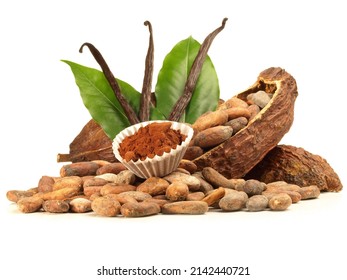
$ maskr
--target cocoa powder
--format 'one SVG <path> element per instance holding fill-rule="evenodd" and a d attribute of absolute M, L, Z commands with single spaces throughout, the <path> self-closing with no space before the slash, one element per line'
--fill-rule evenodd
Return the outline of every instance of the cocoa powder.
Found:
<path fill-rule="evenodd" d="M 122 157 L 127 161 L 133 160 L 134 161 L 141 160 L 145 160 L 147 157 L 152 158 L 156 155 L 161 156 L 166 152 L 170 152 L 171 149 L 175 149 L 179 145 L 186 139 L 186 135 L 181 134 L 180 130 L 171 129 L 171 123 L 167 122 L 157 123 L 155 122 L 141 128 L 134 134 L 125 138 L 122 142 L 119 147 L 119 152 Z"/>

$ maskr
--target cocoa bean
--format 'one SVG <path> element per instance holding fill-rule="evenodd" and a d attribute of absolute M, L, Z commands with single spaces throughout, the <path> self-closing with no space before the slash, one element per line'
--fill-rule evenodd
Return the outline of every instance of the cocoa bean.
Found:
<path fill-rule="evenodd" d="M 205 194 L 203 192 L 199 191 L 197 192 L 193 192 L 188 194 L 186 198 L 187 201 L 198 201 L 202 200 L 205 196 Z"/>
<path fill-rule="evenodd" d="M 231 187 L 229 188 L 237 190 L 238 191 L 243 191 L 245 183 L 246 183 L 246 180 L 244 179 L 231 179 L 229 180 L 231 185 Z"/>
<path fill-rule="evenodd" d="M 126 191 L 128 192 L 123 192 L 119 194 L 117 194 L 117 198 L 121 199 L 122 197 L 126 196 L 130 196 L 137 200 L 139 202 L 143 201 L 149 198 L 151 198 L 151 196 L 150 194 L 138 191 Z"/>
<path fill-rule="evenodd" d="M 96 175 L 96 170 L 100 167 L 97 163 L 93 162 L 75 162 L 77 163 L 73 163 L 66 165 L 62 166 L 60 170 L 60 175 L 61 177 L 72 176 L 78 176 L 80 177 L 90 175 Z"/>
<path fill-rule="evenodd" d="M 191 174 L 195 172 L 196 172 L 197 168 L 197 167 L 192 161 L 188 160 L 182 159 L 179 164 L 178 168 L 181 168 L 186 170 Z"/>
<path fill-rule="evenodd" d="M 95 176 L 93 175 L 88 175 L 86 176 L 82 176 L 81 178 L 83 182 L 82 186 L 85 182 L 86 180 L 87 182 L 87 180 L 95 178 Z"/>
<path fill-rule="evenodd" d="M 104 165 L 97 169 L 96 174 L 97 175 L 101 175 L 107 173 L 119 174 L 122 171 L 127 170 L 127 169 L 123 164 L 119 162 L 114 162 L 116 163 L 109 163 Z"/>
<path fill-rule="evenodd" d="M 235 134 L 242 129 L 246 127 L 248 123 L 248 119 L 244 117 L 239 117 L 234 119 L 233 119 L 224 124 L 226 126 L 230 126 L 233 130 L 233 134 Z"/>
<path fill-rule="evenodd" d="M 212 167 L 206 167 L 202 170 L 202 174 L 205 179 L 211 184 L 215 187 L 233 188 L 234 186 L 231 181 L 226 178 Z"/>
<path fill-rule="evenodd" d="M 266 190 L 269 191 L 275 192 L 282 191 L 292 191 L 299 192 L 300 194 L 301 188 L 301 187 L 297 185 L 293 184 L 289 184 L 282 181 L 278 181 L 280 182 L 275 182 L 266 185 Z"/>
<path fill-rule="evenodd" d="M 243 100 L 237 97 L 232 97 L 224 102 L 218 106 L 218 110 L 221 110 L 236 107 L 244 108 L 248 108 L 249 105 Z"/>
<path fill-rule="evenodd" d="M 117 179 L 117 175 L 113 173 L 106 173 L 99 175 L 95 176 L 95 178 L 100 178 L 105 180 L 109 182 L 115 183 Z"/>
<path fill-rule="evenodd" d="M 95 198 L 103 196 L 99 193 L 101 192 L 97 192 L 92 194 L 89 196 L 85 196 L 91 201 L 93 201 Z"/>
<path fill-rule="evenodd" d="M 282 190 L 268 191 L 268 190 L 261 193 L 266 196 L 269 200 L 270 199 L 275 195 L 280 193 L 284 193 L 289 195 L 291 197 L 292 203 L 296 203 L 300 201 L 302 198 L 301 194 L 299 192 L 287 190 Z"/>
<path fill-rule="evenodd" d="M 246 181 L 243 187 L 243 191 L 250 197 L 254 195 L 260 195 L 264 191 L 266 187 L 260 182 L 257 180 L 251 179 Z"/>
<path fill-rule="evenodd" d="M 116 175 L 116 179 L 115 179 L 114 183 L 122 185 L 120 184 L 123 184 L 131 185 L 135 182 L 136 178 L 135 174 L 129 170 L 124 170 L 122 171 Z"/>
<path fill-rule="evenodd" d="M 84 213 L 88 212 L 92 210 L 91 207 L 91 200 L 84 198 L 74 198 L 76 199 L 72 199 L 69 203 L 71 212 L 78 213 Z"/>
<path fill-rule="evenodd" d="M 284 193 L 280 193 L 275 195 L 269 200 L 269 204 L 268 204 L 271 210 L 282 211 L 287 209 L 292 203 L 292 201 L 289 195 Z"/>
<path fill-rule="evenodd" d="M 181 168 L 177 167 L 179 168 L 176 168 L 175 172 L 179 172 L 187 175 L 191 175 L 191 174 L 188 170 Z"/>
<path fill-rule="evenodd" d="M 68 188 L 59 189 L 54 191 L 43 193 L 38 193 L 33 196 L 36 197 L 40 198 L 44 200 L 64 200 L 71 197 L 78 195 L 81 191 L 80 188 L 66 187 Z"/>
<path fill-rule="evenodd" d="M 143 217 L 158 214 L 161 210 L 160 206 L 156 203 L 152 202 L 147 202 L 133 203 L 129 202 L 124 204 L 121 207 L 121 212 L 124 217 Z"/>
<path fill-rule="evenodd" d="M 124 184 L 122 185 L 118 185 L 113 183 L 109 183 L 101 187 L 100 192 L 101 195 L 104 196 L 110 194 L 119 194 L 125 192 L 131 191 L 135 191 L 136 190 L 136 186 Z"/>
<path fill-rule="evenodd" d="M 181 201 L 186 199 L 188 194 L 189 194 L 189 190 L 188 185 L 183 183 L 179 181 L 174 181 L 174 182 L 170 184 L 166 190 L 166 198 L 171 201 Z"/>
<path fill-rule="evenodd" d="M 37 191 L 32 191 L 26 190 L 28 191 L 16 190 L 8 190 L 6 194 L 7 199 L 12 202 L 18 202 L 21 198 L 30 197 L 37 193 Z"/>
<path fill-rule="evenodd" d="M 24 213 L 31 213 L 36 212 L 40 210 L 44 201 L 40 197 L 36 197 L 30 196 L 32 197 L 24 197 L 18 200 L 17 202 L 17 206 L 20 211 Z"/>
<path fill-rule="evenodd" d="M 42 206 L 44 210 L 44 211 L 52 213 L 65 213 L 69 211 L 69 203 L 65 201 L 61 200 L 47 200 L 43 202 Z"/>
<path fill-rule="evenodd" d="M 256 117 L 260 111 L 260 107 L 254 104 L 252 106 L 251 104 L 248 108 L 248 109 L 250 113 L 250 117 L 248 121 L 250 121 Z"/>
<path fill-rule="evenodd" d="M 224 110 L 226 111 L 228 115 L 228 119 L 229 121 L 240 117 L 246 117 L 244 118 L 249 119 L 251 115 L 249 110 L 247 109 L 249 108 L 234 107 L 236 108 L 231 108 Z"/>
<path fill-rule="evenodd" d="M 276 188 L 286 185 L 288 185 L 288 183 L 284 181 L 274 181 L 267 184 L 267 190 L 270 190 L 270 188 Z"/>
<path fill-rule="evenodd" d="M 89 197 L 88 197 L 83 194 L 78 194 L 80 195 L 73 196 L 65 199 L 63 200 L 69 203 L 74 199 L 81 198 L 85 199 L 89 199 Z"/>
<path fill-rule="evenodd" d="M 46 192 L 51 191 L 53 190 L 53 186 L 55 182 L 54 178 L 50 176 L 42 176 L 39 181 L 38 184 L 38 191 L 41 192 Z"/>
<path fill-rule="evenodd" d="M 303 192 L 289 191 L 284 192 L 287 194 L 291 197 L 292 203 L 296 203 L 300 201 L 301 199 L 302 201 L 302 195 L 301 193 Z"/>
<path fill-rule="evenodd" d="M 231 137 L 233 132 L 232 127 L 228 126 L 218 126 L 214 127 L 208 128 L 200 132 L 193 138 L 194 144 L 194 145 L 199 146 L 202 148 L 210 148 L 218 145 L 222 143 Z"/>
<path fill-rule="evenodd" d="M 152 198 L 147 198 L 149 199 L 145 199 L 144 202 L 152 202 L 157 204 L 161 207 L 165 204 L 170 203 L 170 201 L 166 199 Z"/>
<path fill-rule="evenodd" d="M 225 192 L 225 196 L 229 194 L 237 192 L 241 192 L 245 194 L 245 192 L 243 191 L 238 191 L 234 189 L 226 188 L 224 188 Z M 247 199 L 248 197 L 246 193 Z"/>
<path fill-rule="evenodd" d="M 83 183 L 83 181 L 81 177 L 75 176 L 69 176 L 67 177 L 63 177 L 55 181 L 52 187 L 52 191 L 53 191 L 69 187 L 70 188 L 81 188 Z"/>
<path fill-rule="evenodd" d="M 151 198 L 155 199 L 161 199 L 166 200 L 166 195 L 164 194 L 162 195 L 156 195 Z"/>
<path fill-rule="evenodd" d="M 98 164 L 100 168 L 101 167 L 102 167 L 108 164 L 110 164 L 110 161 L 104 160 L 90 160 L 93 162 Z"/>
<path fill-rule="evenodd" d="M 244 208 L 248 197 L 244 192 L 234 191 L 236 192 L 233 192 L 229 193 L 220 199 L 219 203 L 219 207 L 224 211 L 236 211 L 240 210 Z"/>
<path fill-rule="evenodd" d="M 162 206 L 162 213 L 165 214 L 189 214 L 193 215 L 202 214 L 206 213 L 208 210 L 208 205 L 206 202 L 202 201 L 180 201 L 176 202 L 168 203 Z"/>
<path fill-rule="evenodd" d="M 197 158 L 203 154 L 204 152 L 204 151 L 201 147 L 197 146 L 189 146 L 186 151 L 183 157 L 183 159 L 192 160 Z M 193 143 L 193 141 L 192 141 L 189 143 Z"/>
<path fill-rule="evenodd" d="M 262 90 L 255 93 L 250 94 L 247 96 L 247 100 L 251 102 L 251 104 L 255 104 L 261 108 L 263 108 L 269 103 L 271 99 L 269 95 L 264 91 L 263 92 Z"/>
<path fill-rule="evenodd" d="M 320 189 L 315 185 L 310 185 L 312 186 L 302 187 L 300 193 L 302 199 L 308 199 L 317 198 L 320 194 Z"/>
<path fill-rule="evenodd" d="M 200 132 L 209 128 L 221 125 L 227 122 L 228 120 L 228 115 L 226 111 L 224 110 L 216 110 L 218 111 L 213 111 L 207 112 L 202 115 L 198 117 L 192 126 L 195 131 Z"/>
<path fill-rule="evenodd" d="M 268 199 L 265 195 L 254 195 L 248 199 L 246 203 L 246 206 L 247 210 L 251 212 L 262 211 L 266 209 L 268 205 L 269 200 Z"/>
<path fill-rule="evenodd" d="M 201 191 L 205 194 L 214 189 L 213 186 L 204 179 L 202 174 L 201 172 L 197 172 L 191 175 L 195 177 L 200 181 L 200 186 L 199 191 Z"/>
<path fill-rule="evenodd" d="M 120 203 L 122 205 L 126 203 L 138 203 L 138 202 L 133 196 L 129 195 L 125 195 L 119 196 L 115 194 L 109 194 L 105 196 L 111 196 L 111 195 L 115 196 L 114 199 L 118 200 Z M 151 198 L 146 198 L 148 199 L 144 199 L 147 200 Z"/>
<path fill-rule="evenodd" d="M 88 179 L 83 182 L 83 187 L 86 188 L 84 187 L 95 186 L 103 186 L 107 184 L 108 182 L 108 181 L 102 178 L 99 178 L 96 177 Z"/>
<path fill-rule="evenodd" d="M 209 206 L 213 205 L 216 202 L 222 198 L 225 194 L 225 189 L 223 187 L 219 187 L 219 188 L 212 191 L 206 196 L 200 201 L 202 201 L 206 202 L 208 205 Z"/>
<path fill-rule="evenodd" d="M 167 189 L 169 185 L 168 181 L 158 177 L 151 177 L 147 179 L 142 183 L 139 186 L 138 185 L 136 190 L 139 191 L 150 194 L 152 196 L 164 194 L 166 193 L 166 189 Z"/>
<path fill-rule="evenodd" d="M 100 194 L 101 190 L 103 186 L 88 186 L 83 188 L 83 192 L 85 196 L 90 198 L 92 195 L 96 194 Z"/>
<path fill-rule="evenodd" d="M 200 189 L 200 181 L 195 177 L 191 175 L 185 174 L 181 172 L 180 172 L 175 171 L 171 173 L 163 178 L 171 183 L 175 182 L 173 181 L 178 181 L 183 183 L 187 185 L 190 191 L 196 191 Z"/>
<path fill-rule="evenodd" d="M 97 197 L 92 201 L 91 206 L 92 209 L 97 215 L 109 217 L 113 217 L 117 216 L 120 212 L 121 205 L 118 201 L 110 197 Z"/>

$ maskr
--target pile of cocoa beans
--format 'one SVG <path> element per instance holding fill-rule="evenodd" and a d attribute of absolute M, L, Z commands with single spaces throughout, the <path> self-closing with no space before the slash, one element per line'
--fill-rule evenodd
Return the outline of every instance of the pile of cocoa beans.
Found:
<path fill-rule="evenodd" d="M 316 185 L 301 187 L 281 181 L 266 184 L 253 179 L 246 180 L 242 179 L 228 179 L 211 167 L 206 167 L 199 173 L 193 162 L 183 159 L 176 171 L 162 178 L 154 177 L 143 179 L 137 177 L 119 162 L 113 163 L 101 160 L 73 163 L 62 166 L 58 177 L 48 176 L 42 176 L 38 182 L 37 187 L 26 190 L 11 190 L 7 192 L 7 198 L 17 204 L 19 210 L 24 213 L 40 212 L 61 213 L 84 213 L 93 211 L 96 215 L 111 217 L 140 217 L 154 215 L 159 213 L 166 214 L 203 214 L 210 210 L 217 211 L 245 211 L 252 212 L 266 210 L 285 210 L 291 205 L 305 199 L 315 198 L 319 196 L 320 190 Z"/>
<path fill-rule="evenodd" d="M 225 141 L 247 126 L 250 121 L 270 102 L 273 95 L 260 90 L 259 92 L 253 93 L 247 95 L 247 102 L 237 97 L 233 97 L 224 102 L 222 99 L 216 111 L 209 111 L 199 117 L 192 126 L 194 128 L 195 134 L 186 153 L 185 158 L 192 160 L 198 157 L 207 151 L 217 146 Z"/>

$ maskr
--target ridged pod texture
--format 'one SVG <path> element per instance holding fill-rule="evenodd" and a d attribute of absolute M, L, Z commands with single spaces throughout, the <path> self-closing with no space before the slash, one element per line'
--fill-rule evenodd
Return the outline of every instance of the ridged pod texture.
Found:
<path fill-rule="evenodd" d="M 264 159 L 260 162 L 247 174 L 246 178 L 254 178 L 267 183 L 278 181 L 283 181 L 303 187 L 307 186 L 316 185 L 322 191 L 329 191 L 336 192 L 342 190 L 343 186 L 338 176 L 333 169 L 325 159 L 318 155 L 315 155 L 301 148 L 288 145 L 278 145 L 268 153 Z"/>

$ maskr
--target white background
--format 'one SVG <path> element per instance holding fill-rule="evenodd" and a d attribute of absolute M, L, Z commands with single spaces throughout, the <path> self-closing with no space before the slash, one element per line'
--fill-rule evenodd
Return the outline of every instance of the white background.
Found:
<path fill-rule="evenodd" d="M 21 214 L 4 196 L 9 189 L 27 189 L 36 185 L 42 175 L 58 175 L 61 164 L 56 163 L 56 154 L 68 152 L 69 144 L 91 117 L 84 107 L 69 67 L 59 60 L 66 59 L 92 67 L 98 67 L 89 52 L 78 53 L 81 43 L 91 42 L 101 51 L 116 76 L 141 90 L 145 57 L 148 45 L 148 29 L 142 23 L 148 19 L 153 25 L 155 45 L 155 79 L 165 56 L 177 42 L 191 35 L 201 42 L 209 33 L 220 25 L 224 16 L 229 18 L 225 29 L 217 37 L 208 52 L 218 72 L 222 98 L 231 97 L 254 83 L 259 73 L 268 67 L 277 66 L 284 68 L 297 79 L 299 94 L 295 107 L 295 120 L 289 133 L 283 138 L 282 143 L 295 145 L 326 158 L 345 185 L 347 180 L 345 167 L 346 149 L 346 69 L 347 61 L 345 36 L 347 23 L 343 1 L 220 1 L 216 0 L 134 1 L 23 1 L 11 0 L 0 3 L 0 125 L 1 129 L 0 146 L 1 163 L 0 176 L 0 218 L 1 226 L 0 253 L 2 261 L 0 279 L 102 279 L 131 279 L 131 277 L 97 276 L 95 271 L 102 266 L 131 268 L 152 266 L 187 269 L 187 274 L 177 279 L 230 279 L 234 277 L 200 276 L 189 276 L 190 266 L 248 266 L 251 274 L 237 279 L 345 279 L 347 274 L 344 260 L 346 252 L 346 196 L 343 192 L 322 194 L 319 199 L 300 202 L 284 212 L 238 213 L 210 213 L 200 216 L 168 216 L 160 215 L 142 219 L 102 218 L 92 214 L 80 215 Z"/>

